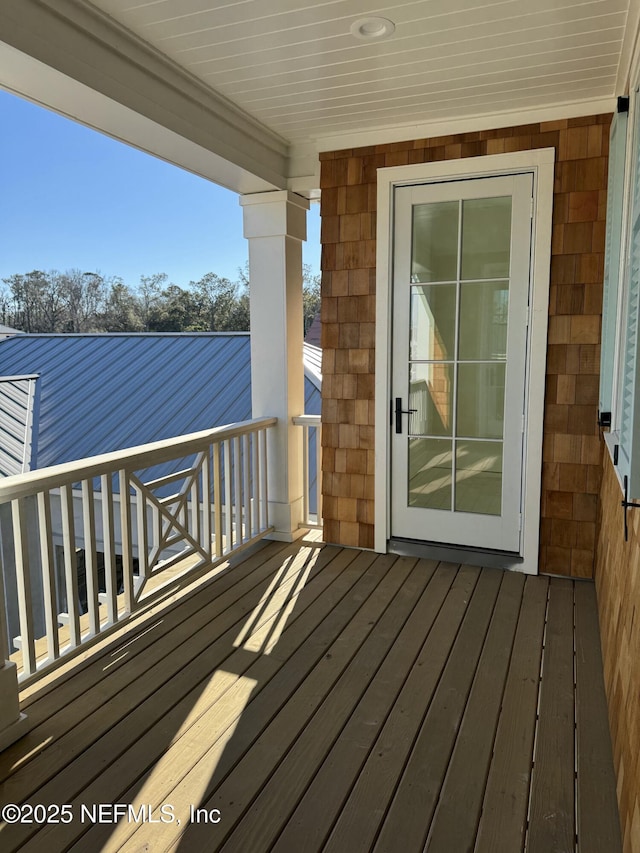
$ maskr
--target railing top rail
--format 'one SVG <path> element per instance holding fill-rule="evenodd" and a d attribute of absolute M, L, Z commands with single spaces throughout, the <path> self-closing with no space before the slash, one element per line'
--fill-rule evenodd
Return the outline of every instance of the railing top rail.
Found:
<path fill-rule="evenodd" d="M 294 425 L 307 426 L 319 426 L 321 423 L 321 415 L 302 415 L 300 416 L 295 416 L 291 419 Z"/>
<path fill-rule="evenodd" d="M 220 442 L 229 438 L 274 426 L 278 419 L 265 417 L 231 424 L 109 453 L 74 461 L 0 479 L 0 503 L 31 495 L 38 492 L 125 469 L 133 471 L 148 467 L 197 452 L 209 444 Z"/>

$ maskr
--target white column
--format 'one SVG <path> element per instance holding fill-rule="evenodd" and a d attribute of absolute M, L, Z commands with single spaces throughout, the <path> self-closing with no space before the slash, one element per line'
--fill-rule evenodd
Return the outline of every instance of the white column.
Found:
<path fill-rule="evenodd" d="M 276 528 L 272 538 L 291 541 L 302 534 L 299 525 L 303 520 L 302 428 L 292 426 L 292 417 L 304 414 L 303 330 L 302 289 L 302 241 L 306 239 L 306 212 L 310 205 L 306 199 L 288 191 L 275 191 L 242 196 L 239 201 L 243 207 L 244 235 L 249 242 L 252 394 L 253 417 L 274 416 L 279 419 L 278 427 L 270 431 L 268 450 L 269 521 Z"/>
<path fill-rule="evenodd" d="M 9 650 L 5 612 L 5 600 L 2 568 L 0 565 L 0 752 L 16 740 L 26 734 L 29 728 L 29 722 L 26 716 L 19 711 L 19 697 L 16 664 L 8 660 Z"/>

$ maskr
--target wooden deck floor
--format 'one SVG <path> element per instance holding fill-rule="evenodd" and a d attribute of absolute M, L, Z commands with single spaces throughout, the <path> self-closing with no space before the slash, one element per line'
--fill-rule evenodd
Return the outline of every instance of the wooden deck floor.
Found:
<path fill-rule="evenodd" d="M 335 548 L 311 543 L 286 546 L 272 542 L 176 600 L 167 601 L 140 615 L 128 630 L 69 670 L 67 679 L 29 690 L 24 701 L 34 727 L 30 734 L 0 756 L 1 803 L 70 805 L 71 822 L 6 824 L 0 832 L 1 851 L 152 851 L 265 853 L 364 852 L 503 853 L 569 851 L 618 853 L 621 848 L 601 668 L 593 585 Z"/>

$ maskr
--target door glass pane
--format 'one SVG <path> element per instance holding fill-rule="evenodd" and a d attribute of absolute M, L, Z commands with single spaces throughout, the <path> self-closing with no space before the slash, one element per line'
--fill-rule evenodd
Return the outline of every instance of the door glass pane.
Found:
<path fill-rule="evenodd" d="M 457 424 L 456 435 L 463 437 L 492 438 L 503 438 L 504 409 L 505 363 L 492 363 L 488 364 L 458 364 L 457 410 Z"/>
<path fill-rule="evenodd" d="M 506 358 L 508 300 L 508 280 L 497 282 L 481 282 L 465 283 L 461 285 L 459 356 L 460 360 L 489 360 Z"/>
<path fill-rule="evenodd" d="M 456 284 L 437 284 L 439 285 L 415 286 L 411 287 L 410 348 L 410 360 L 452 360 L 454 356 L 455 338 Z"/>
<path fill-rule="evenodd" d="M 456 478 L 455 507 L 456 511 L 477 513 L 500 516 L 501 512 L 502 494 L 502 442 L 470 441 L 457 441 L 456 446 Z"/>
<path fill-rule="evenodd" d="M 507 278 L 510 272 L 511 210 L 511 196 L 467 200 L 463 202 L 462 225 L 462 249 L 461 278 L 465 280 Z"/>
<path fill-rule="evenodd" d="M 457 272 L 459 205 L 457 201 L 417 205 L 413 206 L 413 230 L 411 272 L 411 281 L 414 283 L 457 280 Z"/>
<path fill-rule="evenodd" d="M 409 506 L 437 509 L 451 510 L 452 480 L 452 440 L 414 438 L 409 440 L 409 467 L 408 500 Z"/>
<path fill-rule="evenodd" d="M 413 435 L 431 435 L 440 436 L 452 434 L 453 365 L 449 364 L 432 364 L 415 363 L 410 366 L 409 401 L 409 408 L 417 410 L 409 416 L 409 433 Z"/>

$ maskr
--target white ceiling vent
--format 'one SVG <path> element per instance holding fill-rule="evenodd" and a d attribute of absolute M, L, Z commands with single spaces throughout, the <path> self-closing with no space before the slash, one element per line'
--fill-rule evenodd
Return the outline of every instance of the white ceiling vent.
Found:
<path fill-rule="evenodd" d="M 374 41 L 383 39 L 392 35 L 395 30 L 395 24 L 391 21 L 385 18 L 379 17 L 367 17 L 356 20 L 351 26 L 350 30 L 353 36 L 361 40 Z"/>

